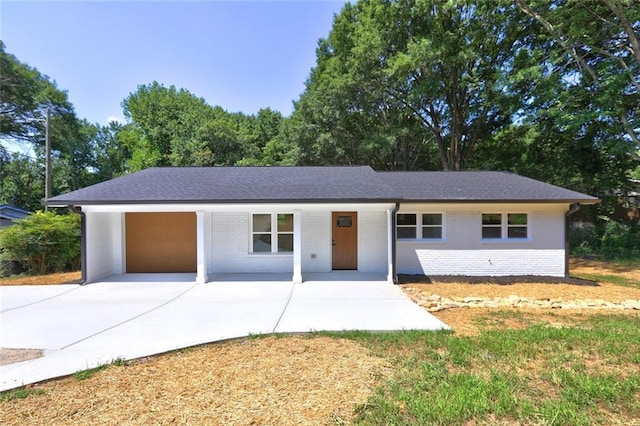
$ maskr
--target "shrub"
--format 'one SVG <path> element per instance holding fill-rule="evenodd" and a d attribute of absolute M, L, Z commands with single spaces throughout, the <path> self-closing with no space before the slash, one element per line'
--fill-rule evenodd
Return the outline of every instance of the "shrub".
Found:
<path fill-rule="evenodd" d="M 52 212 L 37 212 L 24 219 L 16 221 L 15 225 L 5 229 L 0 234 L 0 247 L 3 251 L 3 258 L 20 262 L 26 267 L 29 273 L 36 275 L 61 271 L 70 266 L 76 264 L 80 254 L 80 228 L 78 215 L 59 215 Z"/>
<path fill-rule="evenodd" d="M 608 258 L 633 258 L 640 257 L 640 225 L 637 223 L 623 224 L 609 219 L 602 237 L 602 255 Z"/>

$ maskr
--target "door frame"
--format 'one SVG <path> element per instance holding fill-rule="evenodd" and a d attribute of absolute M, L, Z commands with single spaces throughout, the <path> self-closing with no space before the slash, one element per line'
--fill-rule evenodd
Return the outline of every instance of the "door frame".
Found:
<path fill-rule="evenodd" d="M 331 216 L 331 242 L 332 246 L 331 259 L 331 270 L 358 270 L 358 211 L 332 211 Z M 336 244 L 335 231 L 337 227 L 336 222 L 338 215 L 349 215 L 353 218 L 352 221 L 351 232 L 352 236 L 350 258 L 352 259 L 350 263 L 347 267 L 336 267 L 336 262 L 334 248 Z"/>

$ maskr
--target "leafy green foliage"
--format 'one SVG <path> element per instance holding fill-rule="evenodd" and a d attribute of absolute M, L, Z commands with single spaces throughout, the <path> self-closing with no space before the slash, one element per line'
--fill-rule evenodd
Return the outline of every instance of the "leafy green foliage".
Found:
<path fill-rule="evenodd" d="M 18 220 L 13 226 L 6 228 L 0 232 L 0 247 L 3 251 L 3 257 L 24 263 L 31 274 L 39 275 L 51 272 L 63 271 L 71 266 L 75 271 L 78 267 L 77 263 L 80 255 L 80 228 L 78 215 L 59 215 L 52 212 L 37 212 L 24 219 Z"/>

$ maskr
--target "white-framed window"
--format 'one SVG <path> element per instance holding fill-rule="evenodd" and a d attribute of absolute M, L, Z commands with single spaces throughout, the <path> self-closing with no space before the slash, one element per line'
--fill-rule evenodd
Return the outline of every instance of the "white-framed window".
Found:
<path fill-rule="evenodd" d="M 396 216 L 397 238 L 400 239 L 417 239 L 417 213 L 398 213 Z"/>
<path fill-rule="evenodd" d="M 398 213 L 396 216 L 396 230 L 398 239 L 435 240 L 443 240 L 443 213 Z"/>
<path fill-rule="evenodd" d="M 251 219 L 251 253 L 293 253 L 293 214 L 289 213 L 253 213 Z"/>
<path fill-rule="evenodd" d="M 528 213 L 482 213 L 482 239 L 490 240 L 503 239 L 516 239 L 523 240 L 529 238 Z"/>

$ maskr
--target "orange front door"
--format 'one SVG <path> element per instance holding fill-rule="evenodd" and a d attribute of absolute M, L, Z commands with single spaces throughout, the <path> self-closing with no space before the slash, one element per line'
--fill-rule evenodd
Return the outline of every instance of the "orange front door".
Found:
<path fill-rule="evenodd" d="M 357 225 L 357 212 L 333 212 L 332 215 L 332 269 L 337 270 L 357 270 L 357 240 L 358 236 Z"/>

